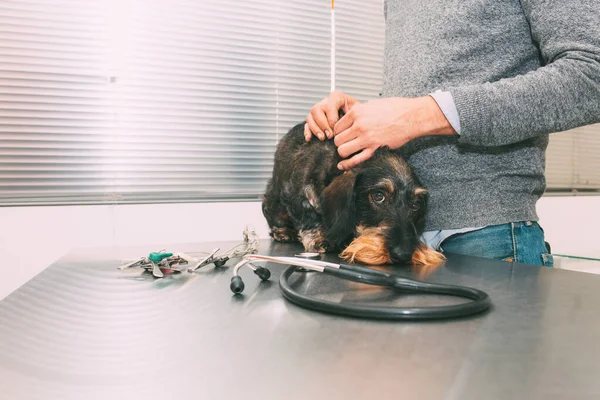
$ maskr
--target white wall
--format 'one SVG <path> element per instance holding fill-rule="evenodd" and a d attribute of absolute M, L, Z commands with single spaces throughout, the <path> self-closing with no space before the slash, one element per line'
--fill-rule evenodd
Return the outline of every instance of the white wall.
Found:
<path fill-rule="evenodd" d="M 598 238 L 598 230 L 600 226 L 600 196 L 566 196 L 562 197 L 554 196 L 552 197 L 545 197 L 540 200 L 537 207 L 541 225 L 552 248 L 552 253 L 600 258 L 600 242 Z"/>
<path fill-rule="evenodd" d="M 159 247 L 167 247 L 171 244 L 226 240 L 241 240 L 244 227 L 248 224 L 253 225 L 261 238 L 268 238 L 267 227 L 257 201 L 236 203 L 213 203 L 103 206 L 10 207 L 0 208 L 0 250 L 4 261 L 0 266 L 0 300 L 53 262 L 74 248 L 100 246 L 105 247 L 155 244 Z M 596 230 L 600 225 L 600 196 L 576 197 L 545 197 L 539 203 L 538 208 L 542 225 L 555 253 L 600 257 L 600 246 L 596 240 Z"/>
<path fill-rule="evenodd" d="M 175 243 L 190 243 L 206 241 L 241 240 L 245 225 L 252 225 L 261 238 L 268 238 L 268 229 L 261 212 L 260 203 L 254 202 L 232 203 L 163 204 L 149 205 L 18 207 L 0 208 L 0 250 L 4 261 L 0 265 L 0 300 L 71 249 L 85 247 L 107 247 L 156 244 L 157 250 Z M 133 253 L 132 258 L 139 256 Z"/>

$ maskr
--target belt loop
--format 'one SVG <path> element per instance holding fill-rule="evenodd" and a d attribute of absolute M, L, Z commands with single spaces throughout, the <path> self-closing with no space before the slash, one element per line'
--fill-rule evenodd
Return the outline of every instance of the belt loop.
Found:
<path fill-rule="evenodd" d="M 513 222 L 511 222 L 511 231 L 513 246 L 513 258 L 514 262 L 517 262 L 517 243 L 515 233 L 515 223 Z"/>

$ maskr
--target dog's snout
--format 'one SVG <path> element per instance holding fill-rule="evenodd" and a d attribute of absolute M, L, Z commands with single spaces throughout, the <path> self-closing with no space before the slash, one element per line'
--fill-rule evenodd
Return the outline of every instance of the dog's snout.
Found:
<path fill-rule="evenodd" d="M 409 251 L 402 246 L 396 246 L 391 249 L 390 254 L 391 259 L 395 263 L 405 263 L 411 260 L 412 256 L 412 252 Z"/>

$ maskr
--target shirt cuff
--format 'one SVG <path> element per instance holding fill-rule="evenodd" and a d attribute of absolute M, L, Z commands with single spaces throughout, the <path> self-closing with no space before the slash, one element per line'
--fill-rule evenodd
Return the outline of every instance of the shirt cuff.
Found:
<path fill-rule="evenodd" d="M 430 94 L 430 95 L 437 103 L 444 115 L 456 132 L 460 135 L 461 131 L 459 115 L 453 98 L 451 92 L 438 90 Z"/>

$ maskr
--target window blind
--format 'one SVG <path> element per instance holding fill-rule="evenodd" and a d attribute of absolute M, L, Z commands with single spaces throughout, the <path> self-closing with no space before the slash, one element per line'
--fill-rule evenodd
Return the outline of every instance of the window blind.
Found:
<path fill-rule="evenodd" d="M 280 137 L 296 124 L 304 120 L 310 107 L 330 91 L 330 1 L 283 2 L 274 0 L 221 1 L 145 0 L 72 0 L 68 1 L 0 0 L 0 203 L 4 205 L 31 204 L 73 204 L 258 199 L 271 172 L 273 153 Z M 380 1 L 349 0 L 336 3 L 337 87 L 365 100 L 377 97 L 381 86 L 381 58 L 383 50 L 383 18 Z"/>
<path fill-rule="evenodd" d="M 259 199 L 271 171 L 273 152 L 280 137 L 296 123 L 303 121 L 310 107 L 328 94 L 330 87 L 330 0 L 283 2 L 275 0 L 218 1 L 210 0 L 0 0 L 0 205 L 128 203 Z M 336 87 L 365 101 L 377 97 L 381 87 L 384 32 L 381 0 L 345 0 L 336 2 Z M 547 158 L 547 181 L 549 191 L 592 191 L 600 189 L 600 124 L 551 135 Z"/>
<path fill-rule="evenodd" d="M 546 156 L 546 168 L 547 188 L 549 193 L 593 193 L 597 194 L 600 190 L 600 124 L 593 124 L 562 132 L 555 133 L 550 135 L 550 141 Z"/>

